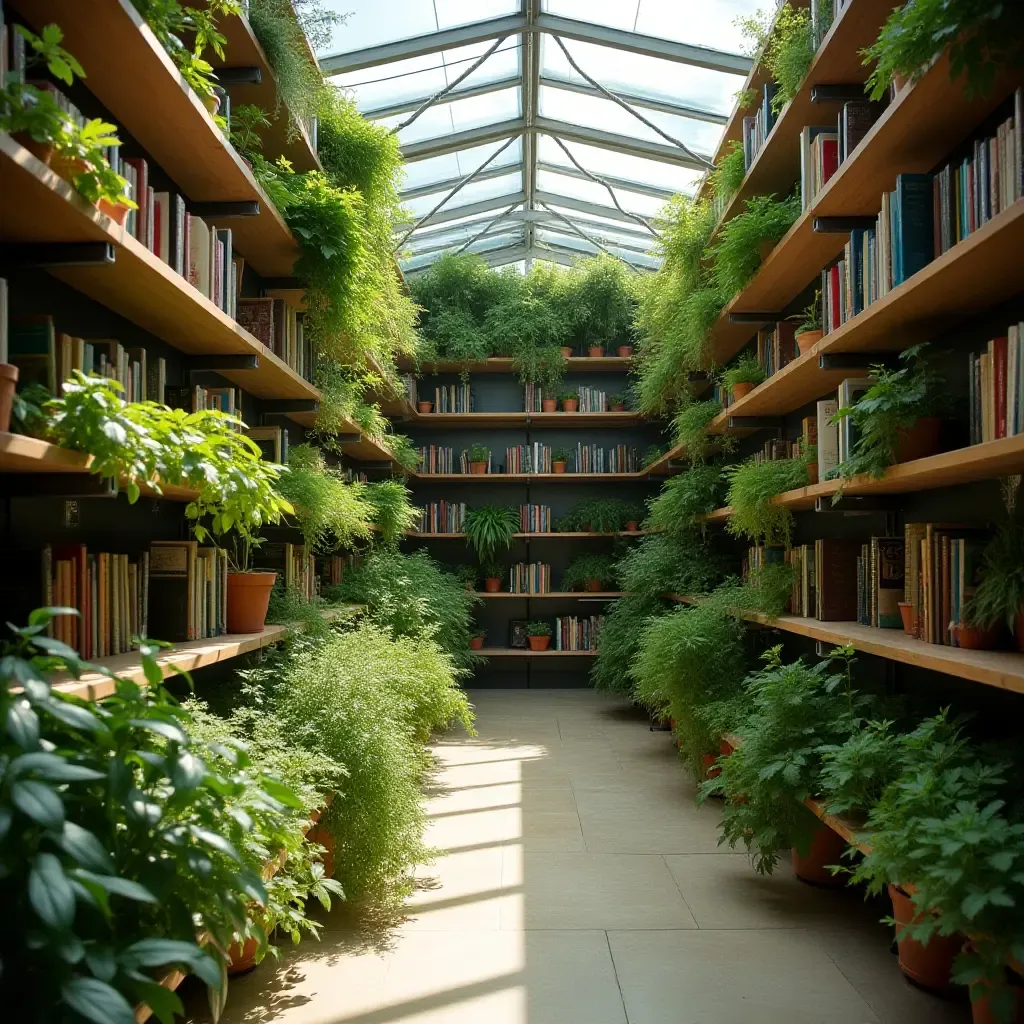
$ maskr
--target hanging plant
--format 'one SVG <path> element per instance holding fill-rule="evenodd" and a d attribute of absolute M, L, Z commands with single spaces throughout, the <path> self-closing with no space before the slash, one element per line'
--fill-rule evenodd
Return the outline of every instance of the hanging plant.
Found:
<path fill-rule="evenodd" d="M 808 484 L 806 460 L 794 458 L 771 460 L 753 458 L 725 469 L 730 484 L 726 501 L 733 510 L 727 524 L 727 530 L 734 535 L 756 543 L 788 546 L 793 522 L 792 513 L 786 508 L 773 502 L 776 495 Z"/>

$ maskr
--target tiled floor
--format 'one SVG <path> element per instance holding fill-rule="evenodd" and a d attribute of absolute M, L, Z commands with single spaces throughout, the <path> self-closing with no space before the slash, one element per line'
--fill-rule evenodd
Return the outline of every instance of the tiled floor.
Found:
<path fill-rule="evenodd" d="M 442 852 L 436 863 L 421 870 L 424 885 L 409 903 L 409 920 L 395 930 L 382 952 L 332 917 L 321 944 L 304 943 L 232 983 L 224 1024 L 650 1024 L 964 1024 L 970 1011 L 918 991 L 904 981 L 889 950 L 889 931 L 877 922 L 883 908 L 864 904 L 858 893 L 818 890 L 796 881 L 785 866 L 769 879 L 754 874 L 745 856 L 717 847 L 717 807 L 696 807 L 693 783 L 680 768 L 667 733 L 649 731 L 645 719 L 615 699 L 581 690 L 477 690 L 478 737 L 452 733 L 435 746 L 442 768 L 427 800 L 431 841 Z"/>

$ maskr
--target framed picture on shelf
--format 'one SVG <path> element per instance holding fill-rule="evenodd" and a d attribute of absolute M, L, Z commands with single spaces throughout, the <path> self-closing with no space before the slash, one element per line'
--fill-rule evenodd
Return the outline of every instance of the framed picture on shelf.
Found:
<path fill-rule="evenodd" d="M 526 627 L 527 620 L 512 620 L 509 625 L 510 633 L 510 647 L 524 649 L 528 646 Z"/>

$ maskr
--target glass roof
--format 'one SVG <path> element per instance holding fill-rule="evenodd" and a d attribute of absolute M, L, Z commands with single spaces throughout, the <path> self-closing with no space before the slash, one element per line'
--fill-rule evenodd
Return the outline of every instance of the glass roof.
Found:
<path fill-rule="evenodd" d="M 318 57 L 331 81 L 351 94 L 362 114 L 397 132 L 407 164 L 402 197 L 412 219 L 396 236 L 400 266 L 409 274 L 425 267 L 447 251 L 479 252 L 490 264 L 527 268 L 536 259 L 565 263 L 604 250 L 641 270 L 658 267 L 652 219 L 672 193 L 692 194 L 713 155 L 751 61 L 739 53 L 742 41 L 736 20 L 753 14 L 766 0 L 433 0 L 325 0 L 324 5 L 345 16 Z"/>

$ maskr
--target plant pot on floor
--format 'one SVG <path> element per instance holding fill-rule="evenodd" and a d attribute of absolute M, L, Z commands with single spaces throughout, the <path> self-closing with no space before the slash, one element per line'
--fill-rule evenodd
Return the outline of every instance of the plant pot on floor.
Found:
<path fill-rule="evenodd" d="M 226 624 L 229 634 L 261 632 L 264 627 L 272 589 L 278 574 L 274 572 L 230 573 L 227 577 L 227 595 Z"/>
<path fill-rule="evenodd" d="M 573 354 L 573 349 L 568 346 L 564 346 L 560 348 L 561 355 L 566 359 L 572 358 Z"/>
<path fill-rule="evenodd" d="M 934 455 L 939 451 L 941 439 L 941 420 L 937 417 L 925 417 L 920 419 L 909 429 L 897 429 L 896 459 L 898 463 L 908 462 Z"/>
<path fill-rule="evenodd" d="M 542 399 L 542 411 L 546 413 L 552 413 L 557 411 L 557 399 Z"/>
<path fill-rule="evenodd" d="M 229 961 L 227 967 L 227 974 L 233 976 L 242 974 L 252 970 L 256 967 L 256 956 L 259 946 L 258 939 L 249 936 L 243 943 L 235 943 L 230 946 L 228 951 Z"/>
<path fill-rule="evenodd" d="M 746 396 L 754 389 L 755 385 L 750 382 L 743 382 L 732 385 L 732 400 L 736 401 Z"/>
<path fill-rule="evenodd" d="M 590 358 L 604 358 L 605 350 L 604 346 L 590 346 L 588 349 L 588 354 Z"/>
<path fill-rule="evenodd" d="M 432 413 L 433 403 L 426 401 L 417 401 L 417 412 L 421 414 L 427 414 Z"/>
<path fill-rule="evenodd" d="M 488 593 L 496 593 L 500 592 L 501 584 L 501 578 L 490 577 L 484 579 L 484 590 Z"/>
<path fill-rule="evenodd" d="M 627 532 L 638 532 L 640 528 L 639 523 L 640 522 L 633 520 L 625 522 L 624 529 Z"/>
<path fill-rule="evenodd" d="M 962 623 L 957 623 L 952 626 L 956 646 L 967 650 L 994 650 L 999 640 L 999 631 L 997 627 L 983 628 Z"/>
<path fill-rule="evenodd" d="M 486 474 L 487 468 L 487 461 L 482 461 L 480 462 L 470 462 L 470 470 L 471 474 Z"/>
<path fill-rule="evenodd" d="M 914 614 L 912 602 L 898 602 L 903 625 L 904 633 L 907 635 L 914 636 L 916 631 L 916 620 Z"/>
<path fill-rule="evenodd" d="M 831 887 L 842 887 L 845 883 L 843 876 L 837 876 L 828 870 L 828 865 L 840 864 L 846 847 L 845 841 L 828 826 L 820 825 L 815 831 L 809 847 L 803 854 L 795 845 L 791 850 L 793 872 L 800 880 L 813 885 Z"/>
<path fill-rule="evenodd" d="M 585 581 L 584 589 L 588 592 L 600 592 L 602 589 L 602 584 L 601 580 L 595 579 L 589 579 Z"/>
<path fill-rule="evenodd" d="M 617 355 L 621 358 L 631 358 L 633 351 L 633 345 L 625 345 L 617 347 Z"/>
<path fill-rule="evenodd" d="M 796 340 L 800 353 L 804 354 L 810 351 L 823 337 L 823 330 L 819 329 L 806 331 L 796 334 Z"/>
<path fill-rule="evenodd" d="M 921 917 L 909 896 L 896 886 L 889 884 L 888 889 L 893 907 L 893 917 L 896 922 L 896 936 L 899 954 L 899 966 L 906 976 L 921 987 L 937 991 L 948 991 L 953 987 L 950 977 L 954 960 L 963 946 L 964 937 L 958 934 L 950 936 L 933 935 L 926 945 L 904 934 L 905 928 Z"/>
<path fill-rule="evenodd" d="M 528 635 L 527 638 L 530 650 L 536 652 L 545 651 L 548 649 L 551 639 L 548 635 L 542 636 Z"/>
<path fill-rule="evenodd" d="M 569 413 L 575 413 L 578 409 L 578 399 L 565 399 L 563 402 L 563 411 Z"/>
<path fill-rule="evenodd" d="M 481 650 L 483 647 L 484 637 L 480 636 L 471 637 L 469 643 L 469 648 L 472 650 Z"/>
<path fill-rule="evenodd" d="M 567 464 L 565 461 L 554 461 L 552 464 L 554 474 L 563 474 L 566 472 Z"/>
<path fill-rule="evenodd" d="M 11 411 L 19 373 L 18 367 L 12 364 L 0 363 L 0 431 L 6 432 L 10 430 Z"/>
<path fill-rule="evenodd" d="M 706 753 L 702 755 L 702 770 L 703 780 L 707 780 L 717 778 L 721 773 L 721 768 L 715 764 L 718 755 Z"/>
<path fill-rule="evenodd" d="M 970 985 L 972 1024 L 1021 1024 L 1024 1020 L 1024 978 L 1010 969 L 1004 969 L 1002 980 L 993 982 L 984 978 Z M 1008 1001 L 1012 1009 L 1010 1018 L 997 1018 L 992 1005 L 992 994 L 996 985 L 1003 990 L 999 992 L 1000 1001 Z M 974 944 L 969 940 L 964 952 L 975 952 Z M 1008 963 L 1013 966 L 1016 962 L 1010 957 Z"/>

